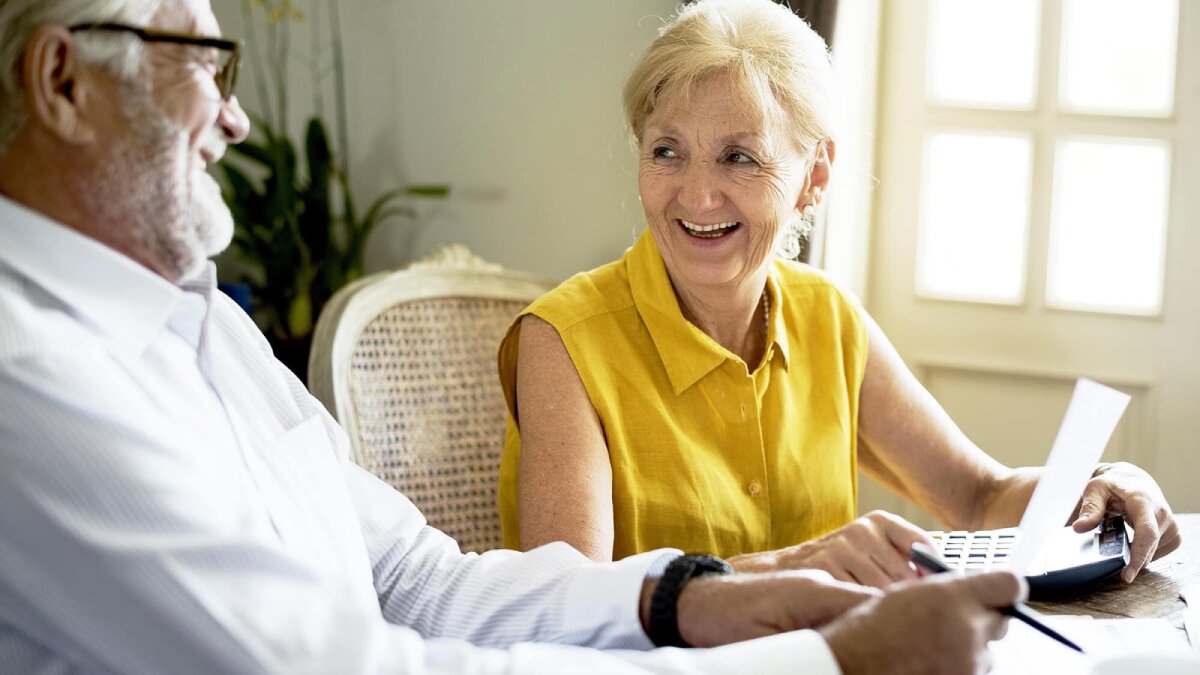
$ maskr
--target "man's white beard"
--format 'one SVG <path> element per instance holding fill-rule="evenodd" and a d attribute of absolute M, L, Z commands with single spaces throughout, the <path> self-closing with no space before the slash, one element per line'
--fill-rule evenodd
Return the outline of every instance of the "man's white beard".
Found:
<path fill-rule="evenodd" d="M 185 221 L 196 234 L 205 260 L 224 251 L 230 245 L 234 232 L 234 223 L 231 211 L 223 199 L 219 185 L 210 174 L 197 164 L 191 173 L 190 190 Z"/>
<path fill-rule="evenodd" d="M 86 189 L 99 218 L 108 213 L 113 222 L 125 223 L 127 229 L 119 235 L 175 282 L 198 273 L 208 258 L 224 250 L 231 243 L 234 227 L 231 212 L 222 199 L 219 187 L 188 146 L 188 135 L 182 127 L 165 116 L 158 108 L 149 90 L 139 83 L 130 83 L 122 87 L 123 112 L 128 122 L 129 136 L 114 145 L 106 172 Z"/>

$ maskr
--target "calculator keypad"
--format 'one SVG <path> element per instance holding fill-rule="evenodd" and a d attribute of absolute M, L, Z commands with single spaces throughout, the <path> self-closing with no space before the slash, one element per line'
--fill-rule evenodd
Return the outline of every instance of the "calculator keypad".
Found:
<path fill-rule="evenodd" d="M 943 532 L 937 531 L 929 533 L 942 557 L 953 568 L 965 571 L 987 571 L 997 567 L 1003 567 L 1014 550 L 1020 534 L 1015 530 L 996 530 L 973 532 L 961 531 Z"/>
<path fill-rule="evenodd" d="M 1099 537 L 1099 551 L 1101 555 L 1117 555 L 1121 554 L 1124 548 L 1126 534 L 1123 525 L 1115 518 L 1105 519 Z"/>

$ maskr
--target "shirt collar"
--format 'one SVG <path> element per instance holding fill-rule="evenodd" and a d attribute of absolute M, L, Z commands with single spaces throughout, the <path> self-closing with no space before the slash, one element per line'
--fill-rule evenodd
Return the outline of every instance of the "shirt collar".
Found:
<path fill-rule="evenodd" d="M 164 327 L 183 296 L 183 290 L 147 269 L 127 256 L 0 195 L 0 261 L 56 298 L 97 330 L 113 348 L 137 357 Z"/>
<path fill-rule="evenodd" d="M 786 371 L 790 360 L 789 351 L 788 332 L 783 318 L 787 300 L 782 292 L 779 280 L 779 267 L 783 263 L 779 260 L 774 260 L 769 269 L 766 283 L 767 291 L 770 302 L 769 306 L 767 340 L 769 354 L 772 344 L 783 361 L 783 366 Z"/>
<path fill-rule="evenodd" d="M 647 229 L 635 244 L 627 258 L 626 264 L 634 303 L 651 336 L 676 395 L 680 394 L 729 358 L 731 354 L 689 321 L 684 318 L 661 256 L 651 232 Z M 768 322 L 768 345 L 778 345 L 778 352 L 786 361 L 788 352 L 786 338 L 781 318 L 782 300 L 774 264 L 768 274 L 767 286 L 770 299 Z"/>

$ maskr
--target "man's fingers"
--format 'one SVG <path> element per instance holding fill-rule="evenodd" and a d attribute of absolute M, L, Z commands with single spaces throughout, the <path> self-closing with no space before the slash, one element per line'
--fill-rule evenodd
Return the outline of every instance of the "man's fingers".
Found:
<path fill-rule="evenodd" d="M 797 575 L 807 576 L 809 582 L 792 587 L 797 597 L 796 602 L 788 603 L 790 607 L 803 608 L 804 618 L 796 622 L 804 627 L 813 627 L 822 625 L 835 619 L 851 609 L 882 594 L 879 590 L 853 583 L 836 581 L 829 578 L 816 578 L 808 576 L 809 572 L 803 571 Z"/>
<path fill-rule="evenodd" d="M 829 618 L 834 618 L 868 600 L 879 597 L 880 590 L 850 583 L 824 582 L 822 591 L 819 595 L 819 603 L 826 611 Z M 805 601 L 813 604 L 813 599 L 810 594 Z"/>

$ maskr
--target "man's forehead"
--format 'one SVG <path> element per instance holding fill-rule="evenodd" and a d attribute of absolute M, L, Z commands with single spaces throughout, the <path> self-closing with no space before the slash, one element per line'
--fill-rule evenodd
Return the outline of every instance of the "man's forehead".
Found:
<path fill-rule="evenodd" d="M 202 35 L 220 36 L 220 29 L 218 23 L 212 11 L 209 0 L 162 0 L 158 10 L 150 24 L 155 28 L 171 31 L 194 33 Z"/>

